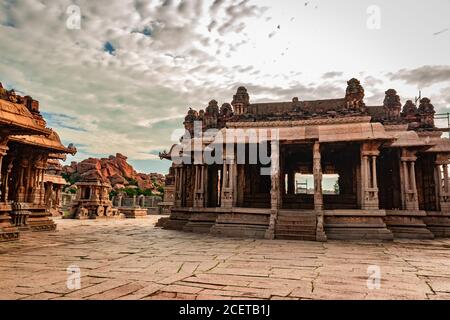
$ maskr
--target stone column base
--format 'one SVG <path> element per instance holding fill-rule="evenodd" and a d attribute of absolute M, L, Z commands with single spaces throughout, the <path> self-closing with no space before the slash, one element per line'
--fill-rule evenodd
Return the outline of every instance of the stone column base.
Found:
<path fill-rule="evenodd" d="M 432 233 L 424 222 L 423 218 L 426 216 L 426 212 L 418 210 L 386 210 L 386 216 L 384 219 L 386 224 L 388 228 L 393 234 L 395 238 L 420 239 L 433 239 L 434 237 L 433 233 Z"/>
<path fill-rule="evenodd" d="M 135 208 L 131 207 L 122 207 L 118 209 L 120 213 L 121 214 L 122 214 L 127 218 L 147 218 L 147 210 L 143 208 L 137 207 Z"/>
<path fill-rule="evenodd" d="M 426 217 L 423 217 L 423 220 L 426 224 L 428 229 L 433 233 L 436 238 L 450 238 L 450 212 L 432 211 L 428 211 Z"/>
<path fill-rule="evenodd" d="M 55 222 L 51 219 L 49 218 L 49 214 L 44 210 L 40 211 L 32 212 L 31 213 L 28 218 L 27 224 L 29 227 L 31 231 L 37 231 L 35 232 L 46 231 L 52 231 L 56 230 L 56 226 Z"/>
<path fill-rule="evenodd" d="M 327 237 L 324 231 L 320 232 L 316 232 L 316 241 L 321 242 L 325 242 L 327 241 Z"/>
<path fill-rule="evenodd" d="M 16 227 L 12 225 L 10 216 L 7 212 L 4 212 L 0 213 L 0 242 L 3 241 L 9 241 L 18 240 L 19 238 L 19 229 Z"/>

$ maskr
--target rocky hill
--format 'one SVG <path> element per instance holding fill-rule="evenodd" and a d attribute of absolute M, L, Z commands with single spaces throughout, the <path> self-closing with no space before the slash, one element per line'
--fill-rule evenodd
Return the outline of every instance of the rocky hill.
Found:
<path fill-rule="evenodd" d="M 62 173 L 65 178 L 72 184 L 81 179 L 97 178 L 103 180 L 108 180 L 116 191 L 125 188 L 132 188 L 142 190 L 142 191 L 149 190 L 154 194 L 159 194 L 164 185 L 165 179 L 164 175 L 156 173 L 144 174 L 146 173 L 138 173 L 127 161 L 127 157 L 119 153 L 114 156 L 110 156 L 107 158 L 89 158 L 80 162 L 73 162 L 69 165 L 63 167 Z"/>

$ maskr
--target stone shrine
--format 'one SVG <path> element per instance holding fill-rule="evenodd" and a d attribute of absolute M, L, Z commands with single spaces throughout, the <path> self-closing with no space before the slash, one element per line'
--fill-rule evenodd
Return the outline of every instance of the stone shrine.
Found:
<path fill-rule="evenodd" d="M 48 217 L 52 214 L 47 211 L 45 184 L 45 172 L 49 161 L 60 159 L 66 154 L 76 154 L 76 149 L 73 145 L 63 146 L 56 132 L 46 127 L 46 123 L 39 109 L 39 102 L 28 96 L 17 95 L 14 90 L 6 90 L 0 82 L 0 241 L 18 239 L 20 231 L 48 231 L 55 230 L 56 224 Z"/>
<path fill-rule="evenodd" d="M 212 100 L 204 111 L 189 110 L 185 118 L 185 135 L 169 151 L 160 154 L 161 158 L 173 161 L 174 179 L 174 203 L 169 219 L 164 224 L 164 228 L 224 235 L 278 239 L 298 239 L 324 241 L 328 239 L 373 239 L 414 238 L 427 239 L 450 236 L 450 197 L 449 174 L 450 141 L 434 123 L 434 107 L 428 98 L 421 98 L 418 108 L 409 99 L 403 107 L 396 91 L 392 89 L 386 90 L 384 102 L 377 106 L 367 106 L 364 101 L 364 88 L 358 80 L 353 78 L 348 81 L 344 97 L 311 101 L 301 101 L 296 97 L 287 102 L 252 103 L 245 87 L 239 87 L 230 104 L 224 103 L 220 109 L 216 100 Z M 258 158 L 251 158 L 257 152 Z"/>
<path fill-rule="evenodd" d="M 76 183 L 77 188 L 76 199 L 72 202 L 71 213 L 71 217 L 77 219 L 88 219 L 111 218 L 124 218 L 124 215 L 120 213 L 117 209 L 112 207 L 112 201 L 110 200 L 109 193 L 111 190 L 111 186 L 109 182 L 93 177 L 89 177 Z"/>

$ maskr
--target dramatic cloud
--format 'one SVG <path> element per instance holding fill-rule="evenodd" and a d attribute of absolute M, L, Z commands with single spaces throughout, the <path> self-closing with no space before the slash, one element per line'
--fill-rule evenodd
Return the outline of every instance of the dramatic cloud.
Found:
<path fill-rule="evenodd" d="M 322 78 L 325 79 L 329 79 L 337 77 L 341 77 L 343 74 L 343 72 L 331 71 L 329 72 L 327 72 L 322 75 Z"/>
<path fill-rule="evenodd" d="M 295 96 L 302 100 L 344 97 L 347 79 L 359 76 L 370 104 L 381 104 L 385 89 L 395 87 L 404 99 L 416 94 L 416 85 L 429 86 L 435 102 L 449 103 L 448 87 L 449 67 L 445 65 L 448 58 L 448 44 L 443 33 L 438 37 L 427 31 L 433 43 L 424 46 L 433 47 L 429 54 L 437 66 L 429 66 L 411 52 L 406 56 L 384 55 L 380 48 L 394 43 L 399 48 L 404 48 L 412 42 L 405 37 L 393 39 L 395 32 L 386 27 L 370 34 L 366 28 L 365 11 L 359 4 L 346 6 L 331 1 L 317 9 L 298 1 L 288 0 L 281 6 L 269 0 L 15 0 L 0 1 L 0 80 L 8 87 L 38 99 L 49 125 L 57 130 L 65 144 L 74 142 L 79 150 L 76 159 L 92 156 L 105 156 L 119 152 L 126 154 L 133 163 L 139 163 L 141 170 L 166 170 L 170 162 L 157 160 L 157 152 L 171 147 L 173 130 L 181 127 L 187 108 L 205 108 L 211 99 L 229 103 L 238 86 L 246 85 L 254 102 L 280 100 L 289 101 Z M 78 4 L 81 14 L 80 30 L 66 27 L 73 14 L 67 8 Z M 439 30 L 448 19 L 430 15 L 427 25 L 433 30 Z M 408 26 L 408 34 L 415 32 L 409 24 L 396 21 L 395 26 Z M 416 5 L 405 2 L 413 12 L 422 13 Z M 382 0 L 380 5 L 389 6 L 391 2 Z M 386 75 L 389 71 L 401 69 L 398 73 Z M 416 67 L 406 69 L 409 64 Z M 435 88 L 436 83 L 443 86 Z"/>
<path fill-rule="evenodd" d="M 420 88 L 424 88 L 440 82 L 450 82 L 450 65 L 437 65 L 435 66 L 427 65 L 418 68 L 412 69 L 402 69 L 395 73 L 389 73 L 388 75 L 391 80 L 402 80 L 410 84 L 416 85 Z"/>

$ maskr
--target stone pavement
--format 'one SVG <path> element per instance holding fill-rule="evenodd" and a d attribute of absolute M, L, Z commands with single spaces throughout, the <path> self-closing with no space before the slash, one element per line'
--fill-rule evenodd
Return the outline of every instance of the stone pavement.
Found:
<path fill-rule="evenodd" d="M 157 229 L 153 227 L 157 217 L 153 216 L 147 219 L 98 221 L 58 220 L 58 230 L 52 233 L 24 233 L 18 242 L 0 243 L 0 299 L 450 299 L 450 239 L 434 240 L 409 240 L 390 242 L 354 242 L 332 241 L 325 243 L 293 241 L 222 238 L 205 235 Z M 68 266 L 78 266 L 81 271 L 81 289 L 68 289 Z M 381 275 L 380 289 L 368 289 L 368 277 L 372 275 L 372 265 L 379 266 Z"/>

